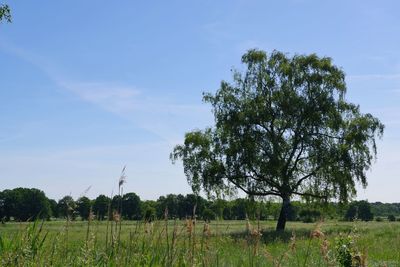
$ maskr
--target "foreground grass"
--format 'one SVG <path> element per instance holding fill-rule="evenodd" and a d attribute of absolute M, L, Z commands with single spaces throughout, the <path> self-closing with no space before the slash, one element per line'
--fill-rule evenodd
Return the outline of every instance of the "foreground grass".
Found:
<path fill-rule="evenodd" d="M 400 266 L 400 222 L 359 222 L 351 223 L 330 221 L 319 224 L 287 223 L 287 232 L 279 233 L 274 232 L 275 222 L 269 221 L 254 222 L 238 221 L 214 221 L 209 224 L 202 222 L 184 221 L 158 221 L 151 223 L 126 221 L 118 222 L 71 222 L 61 221 L 22 223 L 8 223 L 0 226 L 0 266 L 181 266 L 346 266 L 346 262 L 355 266 Z"/>

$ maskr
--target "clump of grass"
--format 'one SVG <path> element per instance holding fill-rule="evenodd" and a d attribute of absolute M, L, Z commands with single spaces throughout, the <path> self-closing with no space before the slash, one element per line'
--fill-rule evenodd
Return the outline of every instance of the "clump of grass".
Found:
<path fill-rule="evenodd" d="M 19 232 L 12 238 L 10 239 L 0 236 L 0 256 L 2 266 L 16 266 L 20 265 L 26 261 L 41 261 L 43 251 L 43 247 L 48 236 L 48 232 L 43 232 L 43 227 L 44 221 L 35 220 L 33 223 L 27 225 L 26 228 Z"/>
<path fill-rule="evenodd" d="M 350 234 L 344 235 L 346 234 L 341 234 L 335 238 L 336 247 L 335 245 L 335 253 L 337 262 L 340 266 L 347 267 L 351 267 L 355 266 L 359 267 L 363 267 L 367 266 L 367 254 L 364 250 L 362 253 L 356 244 L 356 239 L 359 237 L 355 231 Z"/>

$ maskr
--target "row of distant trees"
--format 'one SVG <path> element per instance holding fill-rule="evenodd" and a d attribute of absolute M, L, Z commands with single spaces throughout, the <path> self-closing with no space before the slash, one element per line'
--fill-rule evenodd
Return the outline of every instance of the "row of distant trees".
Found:
<path fill-rule="evenodd" d="M 280 203 L 272 201 L 260 201 L 244 198 L 240 198 L 228 201 L 223 199 L 207 200 L 202 197 L 193 194 L 181 195 L 170 194 L 159 197 L 156 201 L 150 200 L 141 200 L 137 194 L 131 192 L 121 196 L 117 195 L 111 198 L 105 195 L 100 195 L 94 199 L 83 196 L 75 200 L 70 196 L 66 196 L 57 201 L 46 197 L 43 191 L 33 188 L 17 188 L 0 192 L 0 218 L 4 221 L 14 220 L 19 221 L 33 220 L 39 218 L 43 219 L 62 218 L 86 220 L 91 216 L 95 219 L 104 220 L 112 217 L 117 211 L 125 220 L 153 220 L 157 218 L 182 219 L 195 215 L 198 219 L 211 220 L 215 219 L 234 220 L 252 219 L 269 220 L 275 220 L 279 217 Z M 305 222 L 312 222 L 324 218 L 329 219 L 333 218 L 349 220 L 359 219 L 367 221 L 374 219 L 373 211 L 380 216 L 400 216 L 400 204 L 369 203 L 365 201 L 356 201 L 344 206 L 337 203 L 321 203 L 293 201 L 288 212 L 288 221 L 301 220 Z"/>

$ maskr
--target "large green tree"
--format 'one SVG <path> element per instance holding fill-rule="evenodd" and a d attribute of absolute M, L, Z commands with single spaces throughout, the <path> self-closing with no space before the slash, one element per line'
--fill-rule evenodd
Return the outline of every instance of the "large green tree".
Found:
<path fill-rule="evenodd" d="M 77 207 L 76 203 L 72 197 L 73 196 L 67 195 L 58 201 L 57 205 L 58 215 L 65 218 L 75 220 L 76 216 L 76 207 Z"/>
<path fill-rule="evenodd" d="M 92 205 L 92 204 L 91 200 L 87 197 L 85 196 L 81 196 L 76 202 L 76 210 L 79 214 L 82 220 L 88 220 L 89 218 L 90 213 Z"/>
<path fill-rule="evenodd" d="M 277 225 L 277 230 L 284 230 L 291 199 L 295 196 L 301 196 L 326 199 L 337 198 L 342 201 L 356 194 L 355 186 L 357 182 L 367 186 L 366 173 L 376 155 L 376 138 L 383 135 L 384 125 L 370 114 L 361 114 L 359 106 L 349 102 L 345 98 L 346 88 L 344 71 L 332 64 L 332 59 L 325 57 L 321 58 L 314 54 L 289 56 L 276 50 L 268 55 L 264 51 L 250 50 L 241 58 L 245 66 L 244 72 L 234 71 L 233 82 L 222 82 L 219 90 L 214 94 L 208 93 L 204 94 L 204 101 L 212 105 L 215 122 L 215 127 L 186 133 L 184 143 L 175 147 L 170 157 L 173 161 L 181 159 L 189 183 L 195 191 L 204 190 L 209 193 L 225 191 L 231 192 L 239 189 L 252 196 L 276 196 L 282 198 L 282 205 Z"/>
<path fill-rule="evenodd" d="M 96 216 L 97 216 L 98 220 L 104 220 L 105 216 L 108 216 L 108 220 L 110 215 L 108 212 L 110 208 L 111 203 L 111 199 L 108 197 L 104 195 L 100 195 L 94 200 L 93 207 L 93 211 Z"/>
<path fill-rule="evenodd" d="M 45 219 L 49 219 L 51 215 L 51 211 L 50 204 L 48 199 L 45 195 L 43 191 L 33 188 L 32 189 L 26 188 L 17 188 L 10 190 L 4 190 L 0 195 L 0 216 L 6 220 L 9 220 L 12 216 L 14 220 L 21 221 L 34 220 L 38 218 Z"/>
<path fill-rule="evenodd" d="M 369 221 L 373 220 L 374 216 L 371 210 L 371 206 L 369 202 L 365 200 L 360 200 L 362 201 L 358 201 L 357 206 L 357 216 L 360 220 L 365 221 Z"/>
<path fill-rule="evenodd" d="M 130 220 L 134 219 L 137 220 L 141 219 L 141 202 L 140 197 L 136 194 L 132 192 L 133 193 L 128 193 L 123 195 L 122 200 L 122 215 L 126 218 Z"/>

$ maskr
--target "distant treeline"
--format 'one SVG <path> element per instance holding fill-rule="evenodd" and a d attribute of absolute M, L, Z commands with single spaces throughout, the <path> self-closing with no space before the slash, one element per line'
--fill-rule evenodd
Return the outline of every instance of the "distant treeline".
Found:
<path fill-rule="evenodd" d="M 127 220 L 153 220 L 167 217 L 171 219 L 183 219 L 195 215 L 198 219 L 209 220 L 217 219 L 232 220 L 254 219 L 267 220 L 276 220 L 279 215 L 281 204 L 274 201 L 264 201 L 245 198 L 240 198 L 228 201 L 223 199 L 207 200 L 202 197 L 193 194 L 181 195 L 170 194 L 159 197 L 156 201 L 150 200 L 141 200 L 136 193 L 127 193 L 122 196 L 117 195 L 112 198 L 101 194 L 96 199 L 90 199 L 84 196 L 75 200 L 70 196 L 66 196 L 57 201 L 46 197 L 43 191 L 32 188 L 16 188 L 0 192 L 0 217 L 3 222 L 11 220 L 20 221 L 33 220 L 37 218 L 45 219 L 64 218 L 86 220 L 91 216 L 95 219 L 101 220 L 110 219 L 114 216 L 121 216 Z M 383 217 L 393 220 L 400 215 L 400 203 L 369 203 L 365 201 L 357 201 L 346 204 L 293 201 L 289 210 L 288 219 L 292 221 L 300 220 L 306 222 L 312 222 L 322 219 L 339 219 L 350 220 L 359 219 L 367 221 L 376 217 L 380 219 Z"/>

